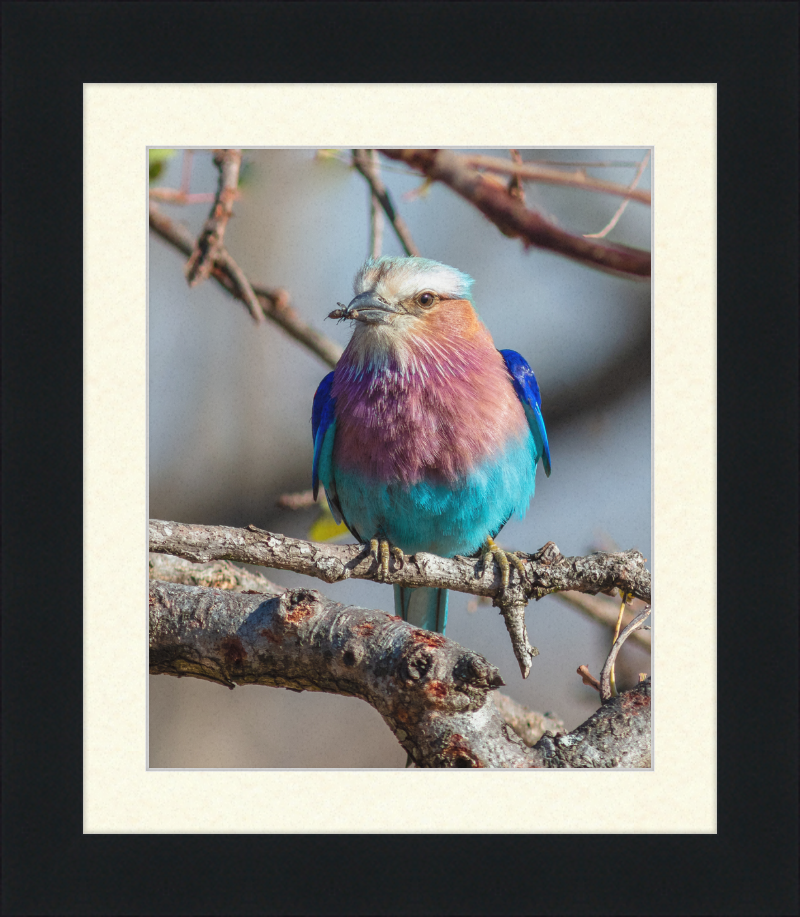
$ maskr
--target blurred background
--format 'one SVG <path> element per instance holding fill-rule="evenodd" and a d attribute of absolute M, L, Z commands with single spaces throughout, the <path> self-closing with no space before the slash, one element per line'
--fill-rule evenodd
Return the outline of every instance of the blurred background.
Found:
<path fill-rule="evenodd" d="M 651 561 L 651 284 L 612 276 L 506 237 L 471 205 L 442 184 L 422 189 L 422 178 L 399 163 L 381 159 L 380 174 L 422 255 L 449 264 L 473 276 L 475 305 L 498 347 L 518 350 L 534 368 L 541 390 L 554 470 L 548 479 L 539 468 L 536 495 L 524 521 L 512 519 L 496 539 L 503 547 L 531 552 L 552 540 L 564 555 L 637 548 Z M 269 321 L 257 327 L 243 306 L 211 279 L 191 290 L 184 277 L 185 256 L 151 233 L 149 258 L 149 516 L 190 523 L 258 527 L 305 539 L 321 513 L 317 505 L 296 511 L 277 507 L 279 497 L 311 488 L 311 405 L 314 391 L 329 367 Z M 349 302 L 354 274 L 370 253 L 370 193 L 364 178 L 350 165 L 351 151 L 245 150 L 241 193 L 225 235 L 225 246 L 254 285 L 285 288 L 303 319 L 344 347 L 349 326 L 324 319 L 338 301 Z M 227 690 L 202 680 L 149 676 L 149 767 L 200 768 L 404 767 L 406 755 L 375 710 L 359 699 L 255 686 Z M 553 595 L 527 606 L 528 639 L 541 651 L 523 681 L 499 611 L 468 596 L 451 592 L 447 637 L 482 654 L 501 670 L 507 695 L 531 709 L 560 717 L 572 730 L 599 706 L 598 694 L 575 673 L 582 663 L 598 678 L 611 643 L 612 632 Z M 618 210 L 620 197 L 525 181 L 526 204 L 566 230 L 584 235 L 601 231 Z M 648 151 L 643 149 L 521 149 L 522 160 L 585 164 L 587 174 L 628 186 Z M 286 571 L 260 570 L 285 587 L 314 587 L 339 602 L 393 611 L 392 587 L 355 580 L 331 585 Z M 606 239 L 651 250 L 650 208 L 632 201 Z M 617 661 L 617 685 L 623 691 L 650 669 L 650 654 L 628 641 Z M 191 154 L 191 193 L 214 192 L 219 178 L 210 150 Z M 185 205 L 159 203 L 163 212 L 198 235 L 211 206 L 204 202 Z M 178 188 L 186 174 L 183 150 L 175 152 L 150 187 Z M 383 233 L 383 254 L 404 254 L 388 223 Z M 459 150 L 509 158 L 509 150 Z M 649 164 L 637 187 L 651 188 Z"/>

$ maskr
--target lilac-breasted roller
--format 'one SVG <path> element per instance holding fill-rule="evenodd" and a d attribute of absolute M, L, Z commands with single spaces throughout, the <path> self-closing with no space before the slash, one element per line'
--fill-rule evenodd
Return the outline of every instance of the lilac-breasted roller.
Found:
<path fill-rule="evenodd" d="M 353 321 L 353 335 L 335 369 L 324 378 L 314 396 L 312 419 L 314 495 L 322 482 L 332 511 L 359 541 L 370 541 L 382 578 L 388 573 L 391 556 L 425 551 L 445 557 L 474 554 L 482 548 L 496 558 L 507 586 L 510 560 L 519 565 L 517 556 L 501 551 L 492 541 L 514 512 L 523 517 L 534 494 L 536 468 L 540 459 L 549 477 L 550 456 L 537 381 L 528 363 L 514 350 L 499 351 L 475 311 L 470 292 L 473 280 L 464 273 L 435 261 L 414 257 L 385 257 L 368 261 L 356 275 L 352 302 L 335 315 Z M 414 625 L 444 634 L 447 612 L 446 589 L 395 587 L 395 612 Z"/>

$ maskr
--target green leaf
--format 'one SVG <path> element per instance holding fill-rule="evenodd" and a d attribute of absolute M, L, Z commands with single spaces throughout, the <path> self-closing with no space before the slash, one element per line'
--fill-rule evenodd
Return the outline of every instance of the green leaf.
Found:
<path fill-rule="evenodd" d="M 153 181 L 162 173 L 167 161 L 177 155 L 177 150 L 173 149 L 148 149 L 149 171 L 149 180 Z"/>
<path fill-rule="evenodd" d="M 243 159 L 240 169 L 239 175 L 238 186 L 242 187 L 251 185 L 256 174 L 256 169 L 254 163 L 248 159 Z"/>

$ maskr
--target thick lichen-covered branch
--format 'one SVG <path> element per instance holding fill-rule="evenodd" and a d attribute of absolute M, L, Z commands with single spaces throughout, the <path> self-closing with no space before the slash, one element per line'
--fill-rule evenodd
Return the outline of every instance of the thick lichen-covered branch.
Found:
<path fill-rule="evenodd" d="M 258 593 L 268 597 L 281 595 L 287 589 L 274 583 L 261 574 L 227 561 L 219 561 L 203 564 L 194 563 L 175 556 L 151 553 L 149 557 L 149 579 L 249 594 Z M 547 730 L 554 734 L 565 734 L 567 730 L 564 723 L 553 714 L 545 714 L 530 710 L 497 690 L 491 695 L 504 720 L 523 740 L 528 747 L 534 745 Z"/>
<path fill-rule="evenodd" d="M 286 590 L 277 595 L 252 594 L 151 580 L 150 587 L 150 673 L 197 677 L 227 686 L 258 684 L 282 687 L 297 691 L 312 690 L 358 697 L 373 705 L 415 762 L 424 767 L 488 767 L 649 766 L 649 745 L 649 683 L 639 685 L 630 693 L 614 699 L 571 735 L 553 737 L 546 735 L 530 749 L 505 722 L 490 695 L 503 682 L 497 669 L 481 656 L 440 635 L 415 627 L 390 614 L 338 604 L 309 589 Z"/>

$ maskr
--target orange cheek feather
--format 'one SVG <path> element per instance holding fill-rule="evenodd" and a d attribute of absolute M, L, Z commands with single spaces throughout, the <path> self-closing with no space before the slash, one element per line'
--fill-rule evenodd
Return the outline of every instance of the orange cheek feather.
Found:
<path fill-rule="evenodd" d="M 441 334 L 449 338 L 462 338 L 468 341 L 473 339 L 477 333 L 483 330 L 479 319 L 472 305 L 469 300 L 447 300 L 425 315 L 423 321 L 427 332 L 433 335 Z"/>

